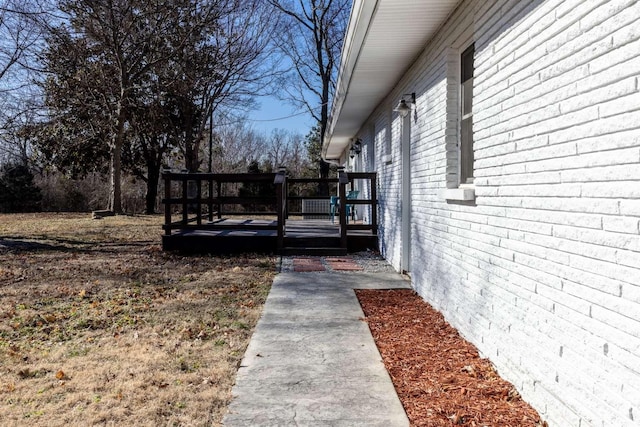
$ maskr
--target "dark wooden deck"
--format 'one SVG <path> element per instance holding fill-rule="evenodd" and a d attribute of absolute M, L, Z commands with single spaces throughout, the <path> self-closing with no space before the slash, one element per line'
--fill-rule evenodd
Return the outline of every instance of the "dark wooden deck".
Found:
<path fill-rule="evenodd" d="M 163 249 L 183 252 L 225 254 L 250 252 L 265 253 L 275 253 L 299 255 L 337 255 L 371 249 L 377 249 L 377 236 L 365 230 L 348 230 L 347 235 L 347 246 L 346 251 L 341 248 L 341 236 L 338 224 L 333 224 L 328 220 L 288 220 L 285 227 L 284 248 L 278 251 L 276 221 L 262 220 L 250 220 L 224 219 L 216 224 L 228 229 L 194 229 L 182 230 L 163 236 Z"/>
<path fill-rule="evenodd" d="M 362 211 L 369 209 L 368 224 L 347 219 L 345 210 L 338 209 L 332 223 L 329 212 L 318 212 L 312 216 L 319 219 L 304 219 L 303 207 L 297 212 L 294 206 L 303 200 L 323 200 L 327 207 L 329 202 L 328 197 L 298 196 L 291 188 L 297 184 L 308 185 L 322 181 L 313 179 L 289 179 L 283 171 L 277 174 L 225 174 L 163 173 L 165 184 L 165 233 L 162 240 L 164 250 L 187 252 L 227 254 L 246 252 L 319 255 L 339 255 L 369 249 L 377 249 L 377 206 L 375 173 L 347 174 L 341 171 L 339 178 L 325 180 L 339 195 L 339 205 L 356 207 Z M 370 198 L 365 199 L 345 199 L 347 185 L 352 186 L 355 179 L 368 182 Z M 224 188 L 238 183 L 259 186 L 261 195 L 250 197 L 239 197 L 235 194 L 225 194 Z M 246 207 L 256 210 L 248 213 Z"/>

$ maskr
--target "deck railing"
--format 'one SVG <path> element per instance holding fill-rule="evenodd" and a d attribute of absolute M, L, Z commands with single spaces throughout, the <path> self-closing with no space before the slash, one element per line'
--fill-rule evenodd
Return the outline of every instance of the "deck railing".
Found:
<path fill-rule="evenodd" d="M 225 227 L 220 223 L 223 217 L 231 216 L 242 217 L 262 215 L 267 216 L 276 216 L 278 201 L 273 186 L 275 173 L 252 174 L 177 173 L 173 172 L 164 172 L 162 176 L 165 184 L 165 196 L 163 200 L 165 207 L 165 219 L 164 230 L 166 235 L 170 235 L 172 230 L 203 229 L 219 229 Z M 237 191 L 245 185 L 256 186 L 252 189 L 261 195 L 248 195 L 240 196 Z M 225 193 L 225 185 L 231 185 L 235 191 L 230 194 Z M 260 228 L 275 230 L 274 226 L 261 225 Z M 174 221 L 173 217 L 177 210 L 181 219 Z M 235 229 L 241 228 L 241 225 L 234 225 Z M 252 225 L 247 227 L 255 228 L 258 226 Z M 259 191 L 261 188 L 268 191 Z"/>
<path fill-rule="evenodd" d="M 280 170 L 273 181 L 276 188 L 277 206 L 277 248 L 280 252 L 284 247 L 284 242 L 287 213 L 286 214 L 287 206 L 287 178 L 285 170 Z"/>
<path fill-rule="evenodd" d="M 368 206 L 369 218 L 368 224 L 349 222 L 347 216 L 347 209 L 338 208 L 337 212 L 341 244 L 343 248 L 347 247 L 348 230 L 368 230 L 377 235 L 377 182 L 375 173 L 360 173 L 339 171 L 338 178 L 321 179 L 305 178 L 288 178 L 283 168 L 278 173 L 248 174 L 181 173 L 171 172 L 164 172 L 162 176 L 165 184 L 165 220 L 164 229 L 165 235 L 171 235 L 174 230 L 218 230 L 222 229 L 273 230 L 277 232 L 278 250 L 283 248 L 286 235 L 286 222 L 289 217 L 303 214 L 298 208 L 302 200 L 328 200 L 327 196 L 305 196 L 296 186 L 324 185 L 333 194 L 337 193 L 339 197 L 339 206 Z M 223 219 L 230 216 L 243 217 L 267 216 L 276 218 L 275 224 L 262 222 L 257 224 L 248 221 L 244 223 L 225 225 Z M 346 199 L 347 186 L 353 190 L 355 181 L 363 182 L 369 198 Z M 248 194 L 241 195 L 240 188 L 249 189 Z M 329 218 L 330 212 L 316 214 Z"/>
<path fill-rule="evenodd" d="M 377 210 L 378 201 L 377 198 L 377 177 L 376 173 L 358 172 L 349 172 L 339 171 L 339 194 L 340 206 L 354 205 L 357 206 L 369 206 L 370 221 L 366 224 L 356 224 L 348 222 L 347 213 L 347 209 L 340 209 L 340 231 L 342 246 L 347 247 L 347 236 L 349 230 L 368 230 L 374 235 L 378 233 Z M 346 199 L 348 184 L 352 189 L 356 180 L 368 181 L 370 183 L 364 187 L 368 187 L 369 199 L 358 198 L 356 199 Z"/>

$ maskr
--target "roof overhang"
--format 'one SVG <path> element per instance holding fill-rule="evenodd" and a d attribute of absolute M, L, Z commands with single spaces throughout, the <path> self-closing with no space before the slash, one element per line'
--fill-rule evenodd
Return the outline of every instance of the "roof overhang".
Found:
<path fill-rule="evenodd" d="M 336 90 L 322 150 L 323 156 L 326 160 L 339 160 L 355 135 L 374 109 L 394 87 L 424 49 L 426 44 L 455 8 L 460 0 L 354 0 L 342 52 L 341 63 Z"/>

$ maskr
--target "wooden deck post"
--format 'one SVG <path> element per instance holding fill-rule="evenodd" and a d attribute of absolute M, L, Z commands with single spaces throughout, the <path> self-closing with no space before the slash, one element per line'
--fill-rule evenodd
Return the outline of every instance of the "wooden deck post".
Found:
<path fill-rule="evenodd" d="M 346 206 L 347 202 L 346 195 L 346 185 L 348 184 L 349 180 L 348 176 L 343 167 L 338 168 L 339 188 L 339 213 L 340 235 L 341 248 L 346 249 L 348 248 L 347 228 L 347 211 Z"/>
<path fill-rule="evenodd" d="M 170 203 L 171 195 L 171 176 L 169 171 L 165 170 L 162 175 L 163 177 L 165 189 L 165 216 L 164 235 L 171 235 L 171 222 L 172 224 L 171 215 L 171 201 Z"/>
<path fill-rule="evenodd" d="M 211 223 L 213 222 L 213 181 L 210 177 L 208 183 L 208 222 Z"/>
<path fill-rule="evenodd" d="M 182 193 L 181 197 L 182 203 L 182 222 L 184 225 L 188 224 L 188 179 L 184 173 L 182 177 Z"/>
<path fill-rule="evenodd" d="M 217 202 L 218 200 L 217 207 L 217 218 L 220 219 L 222 218 L 222 203 L 221 205 L 222 182 L 218 180 L 217 183 Z"/>
<path fill-rule="evenodd" d="M 202 181 L 199 177 L 196 182 L 197 194 L 196 208 L 197 212 L 196 215 L 197 215 L 196 219 L 197 225 L 202 225 Z"/>
<path fill-rule="evenodd" d="M 378 231 L 378 225 L 377 210 L 378 206 L 377 197 L 377 177 L 376 173 L 372 173 L 370 181 L 371 189 L 371 216 L 372 234 L 377 235 Z"/>
<path fill-rule="evenodd" d="M 274 179 L 274 183 L 276 187 L 277 207 L 277 249 L 279 253 L 284 249 L 284 236 L 286 216 L 286 171 L 284 168 L 280 168 Z"/>

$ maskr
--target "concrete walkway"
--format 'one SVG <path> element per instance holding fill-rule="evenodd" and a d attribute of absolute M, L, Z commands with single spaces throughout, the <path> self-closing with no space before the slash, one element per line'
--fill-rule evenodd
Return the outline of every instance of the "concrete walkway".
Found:
<path fill-rule="evenodd" d="M 396 273 L 339 273 L 326 271 L 310 273 L 281 273 L 276 278 L 266 302 L 263 313 L 245 354 L 232 392 L 233 398 L 223 422 L 226 427 L 247 426 L 408 426 L 409 422 L 376 347 L 353 289 L 377 289 L 408 288 L 409 284 Z"/>

